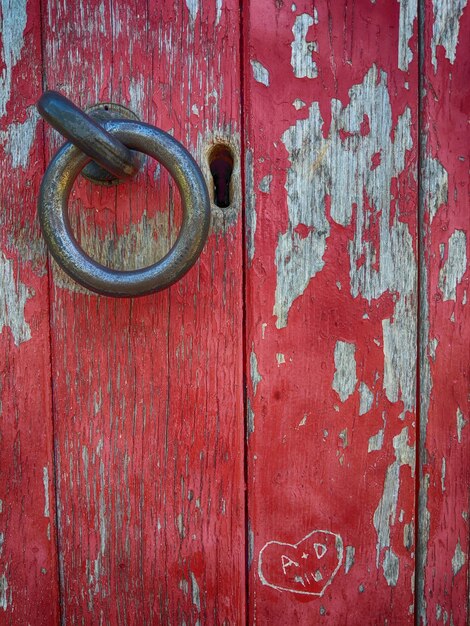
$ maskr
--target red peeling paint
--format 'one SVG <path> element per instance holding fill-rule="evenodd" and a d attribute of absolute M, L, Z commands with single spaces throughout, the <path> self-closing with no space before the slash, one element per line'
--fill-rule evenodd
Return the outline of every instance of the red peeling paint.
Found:
<path fill-rule="evenodd" d="M 370 132 L 370 122 L 369 117 L 367 114 L 363 114 L 363 119 L 360 126 L 360 132 L 362 136 L 367 136 Z"/>
<path fill-rule="evenodd" d="M 377 152 L 373 154 L 371 158 L 371 169 L 372 171 L 380 165 L 381 161 L 381 153 L 379 152 Z"/>
<path fill-rule="evenodd" d="M 27 19 L 23 25 L 22 1 L 4 6 L 0 104 L 10 94 L 0 121 L 0 410 L 2 414 L 0 496 L 0 622 L 13 626 L 73 624 L 177 624 L 362 625 L 466 624 L 468 620 L 469 560 L 470 408 L 468 398 L 470 212 L 468 208 L 468 76 L 470 8 L 423 0 L 419 25 L 413 2 L 232 0 L 218 2 L 152 0 L 135 10 L 116 0 L 26 2 Z M 210 238 L 196 266 L 168 291 L 136 300 L 115 300 L 86 293 L 48 261 L 35 213 L 41 174 L 61 139 L 32 115 L 42 87 L 62 90 L 82 107 L 109 100 L 121 103 L 183 142 L 202 166 L 210 190 L 213 186 L 207 156 L 217 141 L 230 146 L 234 159 L 229 208 L 214 208 Z M 74 232 L 91 256 L 118 268 L 149 264 L 165 254 L 176 238 L 183 215 L 179 195 L 165 169 L 150 161 L 135 180 L 113 188 L 96 187 L 79 178 L 68 203 Z M 262 65 L 262 83 L 255 79 L 253 61 Z"/>
<path fill-rule="evenodd" d="M 301 239 L 305 239 L 309 234 L 309 233 L 314 232 L 315 228 L 307 226 L 304 224 L 300 223 L 295 227 L 294 232 L 298 233 L 301 238 Z"/>

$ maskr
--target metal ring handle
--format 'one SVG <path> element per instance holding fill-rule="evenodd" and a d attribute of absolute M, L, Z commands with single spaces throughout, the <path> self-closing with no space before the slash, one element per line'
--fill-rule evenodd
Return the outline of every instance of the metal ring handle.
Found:
<path fill-rule="evenodd" d="M 210 219 L 210 201 L 203 176 L 197 164 L 187 150 L 175 139 L 163 131 L 145 123 L 128 121 L 114 120 L 105 123 L 105 128 L 111 135 L 131 149 L 142 152 L 158 160 L 169 172 L 174 179 L 182 197 L 183 221 L 177 240 L 165 257 L 149 267 L 131 271 L 119 271 L 110 269 L 96 262 L 85 253 L 73 235 L 68 216 L 68 200 L 74 181 L 90 158 L 70 143 L 66 143 L 53 158 L 45 174 L 41 185 L 38 208 L 41 227 L 50 252 L 61 267 L 75 280 L 87 288 L 98 293 L 119 297 L 139 296 L 162 290 L 180 279 L 193 265 L 202 251 L 208 234 Z"/>
<path fill-rule="evenodd" d="M 119 179 L 129 178 L 135 175 L 139 168 L 139 164 L 132 152 L 125 146 L 68 99 L 58 92 L 50 90 L 45 92 L 38 101 L 37 108 L 42 117 L 65 137 L 79 148 L 93 160 Z"/>

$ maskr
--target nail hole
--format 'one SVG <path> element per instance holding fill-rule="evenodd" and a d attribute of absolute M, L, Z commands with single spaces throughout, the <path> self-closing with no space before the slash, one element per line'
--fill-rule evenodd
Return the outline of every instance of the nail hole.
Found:
<path fill-rule="evenodd" d="M 233 154 L 229 147 L 222 144 L 217 144 L 211 151 L 209 157 L 209 163 L 210 169 L 213 179 L 213 200 L 215 205 L 222 208 L 229 207 L 231 202 L 230 191 L 230 183 L 233 170 L 234 162 Z"/>
<path fill-rule="evenodd" d="M 108 111 L 109 110 L 109 106 L 107 105 L 105 105 L 104 108 L 104 110 Z"/>

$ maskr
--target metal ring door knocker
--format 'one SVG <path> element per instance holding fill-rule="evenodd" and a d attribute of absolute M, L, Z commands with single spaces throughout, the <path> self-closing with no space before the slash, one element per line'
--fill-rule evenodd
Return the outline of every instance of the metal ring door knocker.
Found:
<path fill-rule="evenodd" d="M 38 208 L 41 228 L 49 250 L 62 269 L 80 284 L 97 293 L 118 297 L 140 296 L 167 288 L 182 277 L 193 265 L 201 253 L 207 238 L 210 220 L 210 202 L 204 178 L 195 160 L 179 142 L 163 131 L 148 124 L 122 117 L 134 117 L 132 113 L 116 105 L 105 106 L 106 111 L 112 106 L 117 108 L 120 119 L 110 119 L 110 115 L 103 114 L 99 123 L 57 92 L 47 91 L 38 102 L 38 109 L 42 116 L 72 142 L 61 147 L 48 166 L 41 184 Z M 68 200 L 74 181 L 83 169 L 90 170 L 89 178 L 98 181 L 129 178 L 137 172 L 139 165 L 139 152 L 155 158 L 167 169 L 175 181 L 182 199 L 183 221 L 177 240 L 166 256 L 151 266 L 131 271 L 112 270 L 96 262 L 81 248 L 73 234 L 68 217 Z M 106 169 L 104 173 L 91 159 Z"/>

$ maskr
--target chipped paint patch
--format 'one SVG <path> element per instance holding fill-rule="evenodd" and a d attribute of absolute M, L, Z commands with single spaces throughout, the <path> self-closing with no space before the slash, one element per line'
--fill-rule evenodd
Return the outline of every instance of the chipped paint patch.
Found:
<path fill-rule="evenodd" d="M 384 373 L 383 384 L 388 400 L 392 402 L 403 401 L 405 411 L 413 410 L 415 399 L 416 353 L 413 347 L 416 333 L 416 321 L 413 307 L 408 304 L 405 298 L 400 298 L 395 307 L 394 319 L 384 319 L 382 323 L 383 331 Z"/>
<path fill-rule="evenodd" d="M 449 619 L 449 615 L 447 611 L 443 609 L 441 605 L 437 603 L 436 606 L 436 611 L 435 613 L 437 622 L 438 621 L 442 619 L 442 620 L 445 626 L 448 623 Z M 456 626 L 453 619 L 452 613 L 451 612 L 450 619 L 450 626 Z"/>
<path fill-rule="evenodd" d="M 367 413 L 372 407 L 374 396 L 368 386 L 362 381 L 359 386 L 360 401 L 359 414 L 361 416 Z"/>
<path fill-rule="evenodd" d="M 338 436 L 342 443 L 341 444 L 343 448 L 344 449 L 348 447 L 348 430 L 347 428 L 340 432 Z"/>
<path fill-rule="evenodd" d="M 291 63 L 294 73 L 297 78 L 316 78 L 318 74 L 317 66 L 312 57 L 312 53 L 317 51 L 318 47 L 316 42 L 306 40 L 308 30 L 314 23 L 318 23 L 318 19 L 308 14 L 304 13 L 296 17 L 292 31 L 294 39 L 291 45 Z"/>
<path fill-rule="evenodd" d="M 27 300 L 31 297 L 29 289 L 22 283 L 18 280 L 15 280 L 14 269 L 14 262 L 10 260 L 0 251 L 0 283 L 4 286 L 0 293 L 0 332 L 6 327 L 10 328 L 16 346 L 31 339 L 31 330 L 29 325 L 25 320 L 24 311 Z"/>
<path fill-rule="evenodd" d="M 261 180 L 258 187 L 261 192 L 266 193 L 270 193 L 270 188 L 273 177 L 272 175 L 265 175 Z"/>
<path fill-rule="evenodd" d="M 276 324 L 277 328 L 286 327 L 288 313 L 294 300 L 302 294 L 312 278 L 324 267 L 323 257 L 326 247 L 326 240 L 330 232 L 330 227 L 325 214 L 325 191 L 322 185 L 322 172 L 326 173 L 326 161 L 324 157 L 327 144 L 322 135 L 323 121 L 320 114 L 319 105 L 315 102 L 310 106 L 308 119 L 299 120 L 283 134 L 281 139 L 289 154 L 291 166 L 288 170 L 286 184 L 289 222 L 287 232 L 279 235 L 276 252 L 277 280 L 273 314 L 278 318 Z M 308 236 L 302 237 L 295 229 L 300 223 L 308 227 Z"/>
<path fill-rule="evenodd" d="M 323 258 L 330 229 L 326 214 L 326 198 L 330 196 L 330 215 L 335 222 L 343 226 L 349 226 L 355 213 L 354 239 L 349 244 L 351 294 L 354 298 L 360 295 L 370 302 L 388 292 L 401 294 L 399 300 L 415 293 L 417 270 L 412 237 L 407 224 L 399 220 L 401 208 L 395 204 L 395 215 L 391 216 L 392 199 L 391 192 L 392 182 L 405 168 L 405 153 L 413 147 L 411 135 L 411 110 L 406 108 L 393 128 L 390 98 L 387 85 L 387 74 L 373 65 L 360 83 L 349 89 L 349 104 L 343 108 L 340 100 L 331 100 L 331 120 L 329 137 L 325 139 L 322 134 L 323 120 L 316 102 L 310 106 L 308 118 L 299 120 L 280 137 L 288 152 L 291 165 L 288 170 L 286 183 L 288 214 L 287 232 L 279 235 L 276 253 L 277 280 L 274 310 L 277 328 L 285 327 L 290 308 L 295 299 L 302 295 L 310 281 L 324 266 Z M 397 329 L 414 320 L 414 299 L 408 298 L 405 312 L 402 301 L 394 317 Z M 373 224 L 378 224 L 380 239 L 376 245 L 371 239 L 369 231 Z M 405 351 L 410 363 L 415 361 L 415 354 L 408 343 Z M 307 227 L 307 236 L 302 237 L 296 229 L 301 224 Z M 363 120 L 368 118 L 368 132 L 363 135 Z M 372 158 L 380 153 L 380 163 L 374 167 Z M 397 314 L 406 314 L 406 319 L 398 323 Z M 406 399 L 410 405 L 411 394 L 408 386 Z"/>
<path fill-rule="evenodd" d="M 413 294 L 416 284 L 416 263 L 413 247 L 413 239 L 406 224 L 398 221 L 399 207 L 395 216 L 391 218 L 391 182 L 404 168 L 406 151 L 412 149 L 411 132 L 411 111 L 407 108 L 399 118 L 395 130 L 395 139 L 393 143 L 390 138 L 392 130 L 391 108 L 385 73 L 380 71 L 380 75 L 374 66 L 365 79 L 363 85 L 353 87 L 350 93 L 352 98 L 350 115 L 355 117 L 341 127 L 355 135 L 344 143 L 350 146 L 349 150 L 339 150 L 333 178 L 338 189 L 333 189 L 331 211 L 333 219 L 343 225 L 348 225 L 351 219 L 353 203 L 357 208 L 356 213 L 355 236 L 350 245 L 350 266 L 351 292 L 354 298 L 360 294 L 369 301 L 378 298 L 387 291 L 398 293 L 402 296 Z M 378 220 L 380 239 L 377 249 L 367 236 L 373 218 Z M 360 128 L 364 115 L 368 116 L 370 128 L 369 136 L 361 137 Z M 380 164 L 371 170 L 372 157 L 378 153 L 382 154 Z M 372 216 L 366 205 L 366 196 L 372 209 Z M 347 181 L 343 180 L 346 171 Z"/>
<path fill-rule="evenodd" d="M 380 429 L 377 434 L 370 437 L 368 443 L 368 452 L 379 451 L 382 449 L 384 440 L 384 429 Z"/>
<path fill-rule="evenodd" d="M 183 519 L 183 515 L 181 513 L 177 515 L 176 523 L 179 534 L 182 539 L 186 536 L 186 532 Z"/>
<path fill-rule="evenodd" d="M 365 210 L 365 193 L 375 214 L 385 210 L 388 221 L 380 220 L 380 224 L 387 225 L 386 232 L 381 232 L 381 237 L 386 236 L 389 249 L 392 243 L 390 229 L 391 180 L 404 169 L 405 152 L 412 148 L 410 129 L 411 123 L 411 113 L 408 108 L 399 116 L 395 130 L 395 140 L 391 140 L 392 127 L 391 106 L 386 73 L 373 66 L 366 75 L 362 84 L 355 85 L 349 90 L 350 104 L 342 110 L 340 101 L 332 100 L 332 106 L 335 156 L 332 165 L 332 218 L 341 225 L 350 225 L 354 204 L 357 208 L 356 239 L 355 245 L 357 246 L 364 231 L 369 227 L 370 213 Z M 392 260 L 392 267 L 379 268 L 376 272 L 372 272 L 370 264 L 357 275 L 356 292 L 363 292 L 366 298 L 378 297 L 386 288 L 385 283 L 391 283 L 393 279 L 392 269 L 395 263 L 401 261 L 399 257 Z M 360 255 L 368 251 L 366 247 L 365 251 L 353 250 L 355 262 Z M 380 153 L 380 163 L 373 168 L 373 157 Z M 368 130 L 364 135 L 362 128 L 364 119 L 368 119 Z M 366 270 L 372 279 L 368 290 L 366 281 Z M 348 133 L 346 139 L 342 139 L 340 131 Z M 370 256 L 374 250 L 368 250 Z M 391 250 L 387 253 L 391 256 Z"/>
<path fill-rule="evenodd" d="M 249 398 L 247 398 L 247 426 L 246 424 L 247 431 L 246 436 L 247 434 L 247 438 L 254 432 L 255 428 L 255 417 L 253 409 Z"/>
<path fill-rule="evenodd" d="M 105 498 L 105 481 L 104 464 L 102 460 L 100 460 L 100 468 L 99 472 L 100 476 L 100 484 L 99 507 L 99 523 L 100 545 L 100 552 L 101 556 L 104 556 L 106 550 L 107 534 L 107 516 Z"/>
<path fill-rule="evenodd" d="M 457 429 L 457 433 L 458 443 L 462 443 L 462 431 L 468 422 L 463 416 L 463 414 L 459 407 L 458 406 L 456 413 Z"/>
<path fill-rule="evenodd" d="M 222 14 L 222 12 L 223 0 L 216 0 L 216 17 L 215 26 L 217 26 L 219 25 Z"/>
<path fill-rule="evenodd" d="M 44 517 L 49 517 L 50 515 L 49 502 L 49 480 L 48 467 L 44 465 L 43 470 L 43 476 L 44 494 L 44 498 L 45 502 L 44 507 Z"/>
<path fill-rule="evenodd" d="M 445 457 L 442 457 L 441 468 L 441 489 L 443 493 L 445 490 L 446 467 L 446 461 Z"/>
<path fill-rule="evenodd" d="M 191 572 L 190 571 L 191 585 L 191 593 L 193 605 L 198 609 L 196 610 L 201 611 L 200 591 L 195 575 Z"/>
<path fill-rule="evenodd" d="M 417 538 L 417 567 L 420 567 L 420 571 L 424 571 L 424 567 L 427 561 L 428 544 L 430 533 L 430 520 L 431 522 L 430 512 L 427 507 L 428 497 L 428 492 L 430 480 L 429 474 L 424 474 L 420 481 L 419 501 L 418 505 L 420 528 Z M 425 576 L 418 576 L 416 583 L 417 614 L 423 625 L 427 626 L 427 605 L 425 591 Z"/>
<path fill-rule="evenodd" d="M 336 370 L 334 374 L 333 383 L 332 387 L 338 394 L 342 402 L 345 402 L 349 396 L 353 393 L 357 382 L 356 367 L 355 352 L 356 348 L 354 344 L 341 341 L 337 341 L 335 346 L 334 355 L 334 361 Z"/>
<path fill-rule="evenodd" d="M 444 47 L 445 51 L 445 55 L 452 65 L 455 62 L 459 31 L 459 22 L 464 9 L 467 4 L 467 0 L 433 0 L 433 12 L 434 16 L 433 33 L 431 42 L 432 62 L 435 73 L 437 70 L 437 63 L 436 50 L 439 45 Z"/>
<path fill-rule="evenodd" d="M 413 54 L 411 49 L 409 46 L 409 41 L 413 34 L 413 25 L 417 15 L 417 0 L 399 0 L 400 4 L 399 27 L 398 58 L 398 66 L 400 70 L 406 71 L 413 58 Z"/>
<path fill-rule="evenodd" d="M 466 560 L 466 556 L 461 547 L 460 539 L 458 539 L 455 550 L 452 560 L 452 569 L 454 577 L 461 569 L 464 565 Z"/>
<path fill-rule="evenodd" d="M 3 67 L 0 76 L 0 118 L 5 115 L 7 106 L 11 95 L 11 91 L 13 70 L 20 58 L 24 42 L 23 34 L 27 23 L 26 0 L 0 0 L 0 6 L 2 42 L 3 42 L 1 58 Z"/>
<path fill-rule="evenodd" d="M 144 89 L 144 81 L 142 76 L 131 76 L 129 82 L 129 106 L 131 110 L 141 115 L 144 113 L 144 104 L 146 95 Z"/>
<path fill-rule="evenodd" d="M 11 589 L 9 593 L 8 581 L 5 574 L 0 575 L 0 607 L 5 611 L 7 610 L 9 603 L 11 606 Z"/>
<path fill-rule="evenodd" d="M 256 200 L 254 188 L 253 156 L 251 150 L 246 150 L 245 157 L 245 187 L 246 225 L 246 241 L 248 260 L 251 265 L 255 251 L 255 238 L 257 221 L 256 208 Z"/>
<path fill-rule="evenodd" d="M 186 6 L 187 7 L 190 14 L 191 21 L 194 22 L 198 13 L 199 9 L 199 0 L 185 0 Z"/>
<path fill-rule="evenodd" d="M 399 560 L 390 547 L 385 553 L 383 564 L 383 568 L 384 576 L 389 586 L 396 586 L 398 581 L 399 573 Z"/>
<path fill-rule="evenodd" d="M 466 251 L 467 243 L 465 231 L 455 230 L 450 237 L 448 243 L 448 252 L 447 259 L 439 273 L 439 288 L 443 295 L 443 300 L 456 300 L 456 287 L 460 283 L 467 268 L 467 255 Z"/>
<path fill-rule="evenodd" d="M 4 144 L 5 153 L 11 157 L 11 164 L 14 169 L 21 167 L 24 171 L 28 164 L 32 145 L 36 135 L 36 131 L 39 115 L 33 106 L 28 111 L 28 115 L 25 121 L 21 123 L 13 123 L 8 126 L 8 131 L 0 131 L 0 142 Z"/>
<path fill-rule="evenodd" d="M 252 67 L 253 73 L 253 77 L 255 81 L 264 85 L 268 87 L 270 83 L 269 82 L 269 72 L 267 68 L 262 65 L 259 61 L 255 60 L 250 61 Z"/>
<path fill-rule="evenodd" d="M 426 182 L 425 199 L 425 204 L 428 209 L 430 222 L 431 224 L 439 208 L 448 202 L 448 173 L 437 159 L 427 156 L 424 158 L 424 174 Z"/>
<path fill-rule="evenodd" d="M 345 560 L 345 573 L 347 574 L 351 569 L 354 564 L 355 558 L 355 548 L 352 546 L 346 546 L 345 553 L 346 551 Z"/>
<path fill-rule="evenodd" d="M 254 396 L 256 393 L 258 384 L 263 380 L 259 372 L 258 368 L 258 364 L 256 355 L 253 349 L 250 355 L 250 366 L 251 378 L 253 389 Z"/>
<path fill-rule="evenodd" d="M 403 543 L 405 548 L 409 550 L 412 548 L 414 541 L 414 525 L 412 521 L 410 524 L 406 524 L 404 525 L 403 534 Z"/>
<path fill-rule="evenodd" d="M 305 107 L 306 105 L 306 103 L 300 99 L 295 99 L 292 104 L 296 110 L 299 110 Z"/>
<path fill-rule="evenodd" d="M 395 560 L 397 558 L 390 549 L 390 528 L 395 524 L 399 490 L 400 468 L 405 465 L 409 466 L 414 475 L 415 461 L 415 448 L 408 445 L 408 430 L 406 426 L 398 435 L 393 438 L 393 445 L 395 453 L 395 461 L 388 467 L 384 483 L 383 494 L 374 513 L 373 521 L 377 534 L 376 559 L 376 566 L 379 568 L 382 551 L 386 549 L 383 564 L 384 575 L 389 585 L 398 579 L 398 565 Z"/>

